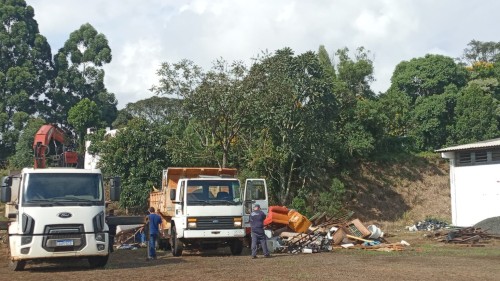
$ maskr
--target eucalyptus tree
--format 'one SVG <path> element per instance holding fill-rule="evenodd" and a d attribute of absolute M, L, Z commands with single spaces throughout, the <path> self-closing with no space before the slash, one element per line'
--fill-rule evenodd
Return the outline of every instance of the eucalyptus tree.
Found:
<path fill-rule="evenodd" d="M 50 101 L 47 114 L 50 121 L 56 121 L 66 124 L 68 111 L 82 99 L 87 98 L 95 102 L 99 109 L 100 115 L 100 119 L 103 124 L 110 125 L 115 119 L 117 115 L 117 101 L 114 94 L 108 92 L 104 84 L 104 77 L 105 73 L 101 66 L 110 62 L 112 58 L 111 51 L 106 38 L 102 33 L 98 33 L 96 29 L 88 23 L 83 25 L 77 30 L 71 33 L 69 38 L 55 56 L 54 59 L 56 76 L 53 82 L 52 88 L 47 95 Z"/>
<path fill-rule="evenodd" d="M 19 134 L 29 119 L 29 115 L 37 113 L 42 103 L 52 67 L 50 47 L 45 37 L 39 33 L 38 25 L 34 17 L 34 9 L 22 0 L 9 1 L 1 0 L 0 5 L 0 124 L 0 159 L 5 158 L 13 153 Z"/>

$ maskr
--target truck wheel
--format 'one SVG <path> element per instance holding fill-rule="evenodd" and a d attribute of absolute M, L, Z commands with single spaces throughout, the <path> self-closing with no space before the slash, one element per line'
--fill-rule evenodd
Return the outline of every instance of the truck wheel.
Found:
<path fill-rule="evenodd" d="M 105 255 L 107 256 L 97 256 L 89 257 L 88 260 L 89 264 L 91 268 L 100 268 L 104 267 L 107 263 L 109 256 L 110 255 Z"/>
<path fill-rule="evenodd" d="M 243 242 L 237 238 L 230 243 L 230 248 L 232 255 L 240 255 L 242 253 L 243 247 Z"/>
<path fill-rule="evenodd" d="M 13 271 L 20 271 L 24 270 L 26 263 L 26 261 L 16 261 L 10 260 L 9 263 L 9 268 Z"/>
<path fill-rule="evenodd" d="M 172 224 L 172 229 L 171 242 L 172 254 L 177 257 L 182 255 L 183 248 L 183 244 L 177 237 L 177 235 L 174 224 L 173 226 Z"/>

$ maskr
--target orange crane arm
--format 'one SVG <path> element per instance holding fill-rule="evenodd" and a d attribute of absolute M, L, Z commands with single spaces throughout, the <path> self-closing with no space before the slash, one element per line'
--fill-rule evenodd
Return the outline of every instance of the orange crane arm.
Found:
<path fill-rule="evenodd" d="M 35 168 L 45 168 L 47 163 L 46 162 L 46 154 L 47 154 L 49 145 L 51 141 L 56 141 L 64 145 L 67 145 L 67 141 L 65 132 L 57 126 L 51 124 L 47 124 L 40 127 L 40 128 L 35 135 L 33 146 L 35 160 L 34 165 Z M 64 159 L 63 159 L 66 164 L 77 164 L 78 159 L 78 155 L 74 152 L 64 152 L 63 155 Z"/>

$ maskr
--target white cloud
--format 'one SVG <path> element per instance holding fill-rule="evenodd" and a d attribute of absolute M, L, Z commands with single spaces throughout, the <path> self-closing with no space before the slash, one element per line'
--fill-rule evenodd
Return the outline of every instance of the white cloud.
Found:
<path fill-rule="evenodd" d="M 331 52 L 346 46 L 352 49 L 362 46 L 371 51 L 375 59 L 375 82 L 372 86 L 376 92 L 387 90 L 395 66 L 400 62 L 432 52 L 458 57 L 471 39 L 499 41 L 500 34 L 497 30 L 497 11 L 500 7 L 500 1 L 486 0 L 481 2 L 444 0 L 439 1 L 425 0 L 416 1 L 406 0 L 351 1 L 331 0 L 305 1 L 277 0 L 273 1 L 263 0 L 246 1 L 240 0 L 209 0 L 175 1 L 151 0 L 144 2 L 132 0 L 89 0 L 85 1 L 67 0 L 26 0 L 34 9 L 41 33 L 46 36 L 55 52 L 60 48 L 71 32 L 75 30 L 82 24 L 88 22 L 108 37 L 113 54 L 113 60 L 106 68 L 106 86 L 118 97 L 120 109 L 127 104 L 152 95 L 148 90 L 157 80 L 155 72 L 162 61 L 174 62 L 187 58 L 207 69 L 216 58 L 223 57 L 227 60 L 243 60 L 247 62 L 263 50 L 274 50 L 287 46 L 299 53 L 310 50 L 316 51 L 319 45 L 323 44 Z"/>

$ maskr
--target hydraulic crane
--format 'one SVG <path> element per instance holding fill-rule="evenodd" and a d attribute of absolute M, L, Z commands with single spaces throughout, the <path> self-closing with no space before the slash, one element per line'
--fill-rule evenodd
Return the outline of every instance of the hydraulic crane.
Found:
<path fill-rule="evenodd" d="M 69 148 L 69 140 L 66 133 L 60 128 L 52 124 L 47 124 L 40 127 L 40 128 L 35 135 L 33 146 L 34 154 L 34 168 L 47 168 L 47 159 L 50 158 L 54 162 L 51 164 L 64 167 L 77 167 L 78 163 L 78 153 Z M 50 153 L 52 149 L 54 153 Z"/>

